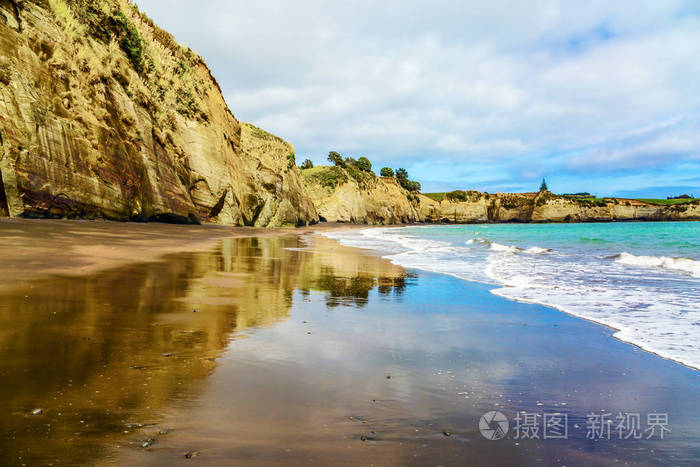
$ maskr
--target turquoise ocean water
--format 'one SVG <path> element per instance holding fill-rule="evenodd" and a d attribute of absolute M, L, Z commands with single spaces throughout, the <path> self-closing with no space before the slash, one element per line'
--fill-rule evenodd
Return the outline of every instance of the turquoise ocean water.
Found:
<path fill-rule="evenodd" d="M 519 224 L 426 226 L 370 229 L 326 233 L 345 245 L 376 250 L 395 263 L 405 267 L 447 274 L 466 280 L 494 284 L 493 293 L 514 300 L 543 304 L 617 329 L 616 337 L 663 356 L 700 369 L 700 222 L 639 222 L 635 223 Z"/>

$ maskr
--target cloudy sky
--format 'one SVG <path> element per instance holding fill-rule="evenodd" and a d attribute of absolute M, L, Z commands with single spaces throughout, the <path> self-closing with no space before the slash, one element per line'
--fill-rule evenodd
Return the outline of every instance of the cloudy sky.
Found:
<path fill-rule="evenodd" d="M 320 165 L 331 149 L 353 157 L 367 156 L 375 166 L 407 167 L 411 176 L 422 182 L 424 190 L 477 189 L 492 191 L 534 191 L 544 176 L 555 193 L 587 191 L 600 195 L 663 196 L 690 192 L 700 196 L 700 2 L 692 1 L 475 1 L 331 1 L 137 0 L 139 7 L 182 42 L 200 53 L 211 67 L 234 114 L 294 143 L 298 161 L 308 157 Z"/>

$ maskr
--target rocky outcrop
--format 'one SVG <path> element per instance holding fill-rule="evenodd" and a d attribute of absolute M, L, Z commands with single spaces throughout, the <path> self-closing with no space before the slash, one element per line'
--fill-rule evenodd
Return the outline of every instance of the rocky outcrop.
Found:
<path fill-rule="evenodd" d="M 248 123 L 241 123 L 241 148 L 247 160 L 258 161 L 258 165 L 255 171 L 257 175 L 257 188 L 265 198 L 257 218 L 258 225 L 301 225 L 316 222 L 319 218 L 313 202 L 307 191 L 302 179 L 301 170 L 296 166 L 294 147 L 282 139 Z"/>
<path fill-rule="evenodd" d="M 229 110 L 219 88 L 201 57 L 179 45 L 127 0 L 0 0 L 0 215 L 32 217 L 98 217 L 121 220 L 203 221 L 239 225 L 300 225 L 317 222 L 316 211 L 302 184 L 300 170 L 295 168 L 293 146 L 253 126 L 241 125 Z"/>
<path fill-rule="evenodd" d="M 505 194 L 490 194 L 475 192 L 466 192 L 462 199 L 451 198 L 436 199 L 420 194 L 420 219 L 425 222 L 446 223 L 561 222 L 591 222 L 649 220 L 700 220 L 700 205 L 698 201 L 668 206 L 656 205 L 635 200 L 611 198 L 593 201 L 573 199 L 554 195 L 548 192 L 540 193 Z"/>
<path fill-rule="evenodd" d="M 376 224 L 380 225 L 417 222 L 422 220 L 419 210 L 418 196 L 410 193 L 400 186 L 394 177 L 379 177 L 371 172 L 364 172 L 350 166 L 345 168 L 320 166 L 302 171 L 304 182 L 322 221 L 331 222 L 343 222 L 363 224 Z"/>
<path fill-rule="evenodd" d="M 466 224 L 470 223 L 593 222 L 646 220 L 700 220 L 700 201 L 668 206 L 657 205 L 636 200 L 612 198 L 600 199 L 578 199 L 555 195 L 548 191 L 539 193 L 502 193 L 492 194 L 474 191 L 457 191 L 449 193 L 428 195 L 411 193 L 402 188 L 393 177 L 378 177 L 370 172 L 359 171 L 354 166 L 338 167 L 321 166 L 302 171 L 303 180 L 322 221 L 365 224 L 430 223 L 447 223 Z"/>

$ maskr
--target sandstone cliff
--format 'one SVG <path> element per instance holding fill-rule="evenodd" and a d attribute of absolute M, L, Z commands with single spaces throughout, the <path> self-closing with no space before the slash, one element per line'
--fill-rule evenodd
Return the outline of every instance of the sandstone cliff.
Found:
<path fill-rule="evenodd" d="M 240 225 L 299 225 L 316 222 L 318 216 L 301 180 L 300 172 L 293 162 L 293 146 L 252 126 L 241 125 L 229 110 L 214 79 L 201 57 L 181 45 L 126 0 L 0 0 L 0 215 L 35 217 L 99 217 L 122 220 L 206 221 Z"/>
<path fill-rule="evenodd" d="M 476 192 L 462 192 L 461 196 L 452 198 L 444 197 L 431 198 L 420 194 L 420 219 L 425 222 L 448 223 L 524 222 L 579 222 L 653 220 L 700 220 L 700 201 L 668 206 L 656 205 L 635 200 L 611 198 L 597 201 L 577 200 L 555 195 L 551 193 L 491 194 Z"/>
<path fill-rule="evenodd" d="M 320 219 L 330 222 L 344 222 L 366 224 L 389 224 L 417 222 L 422 220 L 419 211 L 418 197 L 408 192 L 399 185 L 395 178 L 379 177 L 370 172 L 362 172 L 352 167 L 348 168 L 320 166 L 302 171 L 304 182 L 318 212 Z"/>
<path fill-rule="evenodd" d="M 427 195 L 410 193 L 401 187 L 393 177 L 378 177 L 370 172 L 359 171 L 355 167 L 321 166 L 302 171 L 303 180 L 322 221 L 363 224 L 436 223 L 576 222 L 630 221 L 637 220 L 700 220 L 700 201 L 668 206 L 656 205 L 636 200 L 611 198 L 591 200 L 566 198 L 549 192 L 535 193 L 502 193 L 492 194 L 474 191 L 457 191 L 449 193 Z"/>

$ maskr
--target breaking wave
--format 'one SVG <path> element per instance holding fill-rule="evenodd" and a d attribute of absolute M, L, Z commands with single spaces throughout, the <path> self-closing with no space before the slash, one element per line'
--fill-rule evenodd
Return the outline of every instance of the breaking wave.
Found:
<path fill-rule="evenodd" d="M 659 268 L 686 272 L 696 277 L 700 277 L 700 261 L 695 260 L 688 258 L 678 258 L 662 256 L 638 256 L 625 252 L 623 252 L 614 259 L 619 263 L 633 266 Z"/>
<path fill-rule="evenodd" d="M 617 248 L 621 242 L 598 241 L 598 236 L 565 237 L 562 231 L 573 227 L 551 225 L 547 235 L 517 238 L 521 231 L 511 228 L 505 236 L 496 226 L 485 226 L 476 232 L 473 226 L 377 228 L 323 233 L 346 245 L 375 250 L 400 266 L 451 275 L 460 279 L 496 285 L 492 293 L 509 299 L 551 306 L 567 313 L 603 324 L 617 329 L 616 337 L 662 356 L 700 369 L 700 281 L 700 260 L 684 257 L 636 255 Z M 533 239 L 541 244 L 532 245 Z"/>

